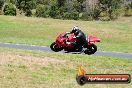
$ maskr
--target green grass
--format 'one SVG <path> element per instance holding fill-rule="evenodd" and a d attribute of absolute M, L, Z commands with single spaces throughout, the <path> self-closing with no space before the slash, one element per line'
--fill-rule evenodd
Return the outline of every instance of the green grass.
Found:
<path fill-rule="evenodd" d="M 3 88 L 89 88 L 132 88 L 132 84 L 87 84 L 83 86 L 79 86 L 76 82 L 75 78 L 77 73 L 77 69 L 81 64 L 87 72 L 89 74 L 124 74 L 131 74 L 132 76 L 132 60 L 130 59 L 113 58 L 107 57 L 101 57 L 82 55 L 71 54 L 55 53 L 49 53 L 41 52 L 29 51 L 10 49 L 6 49 L 0 48 L 0 58 L 1 56 L 0 63 L 0 87 Z"/>
<path fill-rule="evenodd" d="M 71 29 L 74 25 L 78 25 L 86 34 L 90 34 L 98 37 L 101 38 L 101 43 L 98 43 L 98 49 L 101 51 L 113 51 L 128 52 L 132 52 L 132 27 L 131 22 L 132 24 L 132 19 L 131 17 L 125 18 L 120 18 L 119 20 L 113 21 L 80 21 L 68 20 L 64 20 L 45 18 L 34 18 L 20 17 L 2 16 L 1 14 L 0 19 L 0 42 L 9 43 L 16 43 L 25 44 L 40 45 L 49 46 L 55 39 L 58 34 L 68 31 L 72 30 Z"/>

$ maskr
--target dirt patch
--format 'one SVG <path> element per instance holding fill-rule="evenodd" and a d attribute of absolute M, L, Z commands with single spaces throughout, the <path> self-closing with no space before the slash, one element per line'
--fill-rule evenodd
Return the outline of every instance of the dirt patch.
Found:
<path fill-rule="evenodd" d="M 61 60 L 56 58 L 44 57 L 41 58 L 41 57 L 28 56 L 15 54 L 7 53 L 0 53 L 0 65 L 14 64 L 15 65 L 24 65 L 30 67 L 33 65 L 40 65 L 45 66 L 51 64 L 63 64 L 67 61 L 64 60 Z"/>

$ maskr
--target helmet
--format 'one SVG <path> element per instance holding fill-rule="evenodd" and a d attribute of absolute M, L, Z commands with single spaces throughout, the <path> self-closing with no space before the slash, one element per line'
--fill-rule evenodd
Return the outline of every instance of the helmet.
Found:
<path fill-rule="evenodd" d="M 77 26 L 74 26 L 72 29 L 71 33 L 78 34 L 80 30 Z"/>

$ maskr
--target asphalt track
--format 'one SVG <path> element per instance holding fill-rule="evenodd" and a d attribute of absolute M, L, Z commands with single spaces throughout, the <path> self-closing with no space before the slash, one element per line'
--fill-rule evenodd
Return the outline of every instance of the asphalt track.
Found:
<path fill-rule="evenodd" d="M 43 46 L 27 45 L 20 44 L 16 44 L 4 43 L 0 43 L 0 47 L 5 48 L 13 48 L 18 49 L 31 50 L 38 51 L 49 52 L 53 52 L 49 47 Z M 127 58 L 132 59 L 132 53 L 128 53 L 118 52 L 109 52 L 103 51 L 99 51 L 97 52 L 93 55 L 98 56 L 105 56 L 114 57 L 123 58 Z"/>

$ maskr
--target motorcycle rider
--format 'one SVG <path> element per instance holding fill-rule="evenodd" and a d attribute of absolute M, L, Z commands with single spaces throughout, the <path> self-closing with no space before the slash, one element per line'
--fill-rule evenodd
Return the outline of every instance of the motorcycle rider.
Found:
<path fill-rule="evenodd" d="M 80 30 L 78 26 L 75 26 L 73 27 L 71 32 L 66 32 L 66 34 L 72 34 L 73 32 L 74 36 L 75 34 L 76 40 L 75 42 L 66 42 L 66 44 L 72 44 L 74 46 L 75 50 L 80 51 L 82 51 L 83 46 L 82 48 L 82 46 L 87 43 L 86 35 Z"/>

